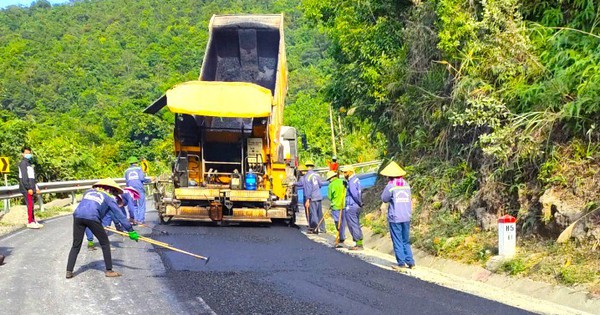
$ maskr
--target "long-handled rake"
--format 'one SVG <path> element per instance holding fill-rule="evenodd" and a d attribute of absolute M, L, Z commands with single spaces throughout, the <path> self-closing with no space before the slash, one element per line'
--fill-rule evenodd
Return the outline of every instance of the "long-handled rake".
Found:
<path fill-rule="evenodd" d="M 194 257 L 200 259 L 205 260 L 205 264 L 207 264 L 210 258 L 211 257 L 207 257 L 191 253 L 174 247 L 166 243 L 155 240 L 147 237 L 141 236 L 140 235 L 139 240 L 155 245 L 161 247 L 174 251 Z M 104 226 L 105 230 L 127 237 L 129 237 L 128 233 L 122 232 L 117 230 L 110 227 L 105 227 Z"/>

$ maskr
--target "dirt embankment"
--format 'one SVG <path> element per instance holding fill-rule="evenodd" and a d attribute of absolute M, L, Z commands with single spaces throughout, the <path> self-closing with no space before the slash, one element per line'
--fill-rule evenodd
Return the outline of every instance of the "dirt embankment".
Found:
<path fill-rule="evenodd" d="M 592 159 L 577 159 L 568 152 L 559 152 L 561 158 L 548 162 L 541 167 L 542 171 L 524 182 L 513 182 L 495 178 L 490 170 L 485 176 L 465 168 L 448 165 L 438 165 L 434 168 L 414 166 L 407 178 L 412 187 L 413 207 L 413 217 L 411 232 L 413 245 L 434 255 L 483 266 L 497 253 L 497 222 L 500 215 L 509 214 L 517 217 L 517 257 L 501 266 L 496 271 L 567 285 L 584 285 L 593 292 L 600 292 L 600 210 L 600 163 Z M 380 210 L 380 195 L 385 185 L 384 179 L 379 179 L 374 187 L 364 191 L 365 211 L 363 222 L 376 234 L 386 235 L 388 231 L 385 211 Z M 558 237 L 565 229 L 566 243 L 556 243 Z"/>

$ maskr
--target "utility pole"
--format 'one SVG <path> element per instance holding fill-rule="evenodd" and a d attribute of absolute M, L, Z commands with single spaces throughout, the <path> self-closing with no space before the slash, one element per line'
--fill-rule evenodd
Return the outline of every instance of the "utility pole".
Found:
<path fill-rule="evenodd" d="M 336 145 L 335 138 L 334 130 L 333 115 L 332 105 L 330 103 L 329 105 L 330 124 L 331 132 L 331 137 L 333 150 L 333 154 L 336 155 L 337 155 Z"/>
<path fill-rule="evenodd" d="M 342 128 L 341 115 L 338 114 L 337 119 L 338 117 L 338 122 L 339 130 L 338 134 L 340 137 L 340 141 L 341 149 L 344 150 L 344 146 L 343 137 L 344 133 Z"/>

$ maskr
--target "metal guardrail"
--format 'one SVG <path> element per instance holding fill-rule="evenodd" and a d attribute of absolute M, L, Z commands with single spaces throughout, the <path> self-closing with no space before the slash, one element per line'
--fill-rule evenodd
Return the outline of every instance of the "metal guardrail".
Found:
<path fill-rule="evenodd" d="M 381 165 L 384 162 L 381 160 L 377 160 L 373 161 L 365 162 L 360 163 L 350 164 L 349 165 L 354 167 L 357 171 L 358 174 L 359 172 L 360 171 L 365 172 L 374 171 L 378 169 Z M 319 168 L 314 168 L 315 172 L 320 173 L 325 173 L 330 170 L 329 169 L 328 167 L 323 167 Z M 347 165 L 340 165 L 339 168 L 340 169 Z"/>
<path fill-rule="evenodd" d="M 56 193 L 66 193 L 79 191 L 83 190 L 90 189 L 93 184 L 99 181 L 99 179 L 92 180 L 67 181 L 55 182 L 49 182 L 37 183 L 41 194 Z M 0 200 L 22 197 L 21 193 L 18 185 L 0 187 Z M 125 178 L 116 178 L 115 180 L 118 184 L 125 185 Z"/>

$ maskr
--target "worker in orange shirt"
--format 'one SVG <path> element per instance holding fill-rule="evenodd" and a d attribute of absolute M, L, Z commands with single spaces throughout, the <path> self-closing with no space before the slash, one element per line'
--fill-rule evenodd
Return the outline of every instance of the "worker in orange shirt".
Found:
<path fill-rule="evenodd" d="M 334 156 L 332 156 L 332 160 L 333 161 L 329 162 L 329 170 L 331 171 L 338 172 L 339 164 L 337 162 L 337 158 L 334 154 Z"/>

